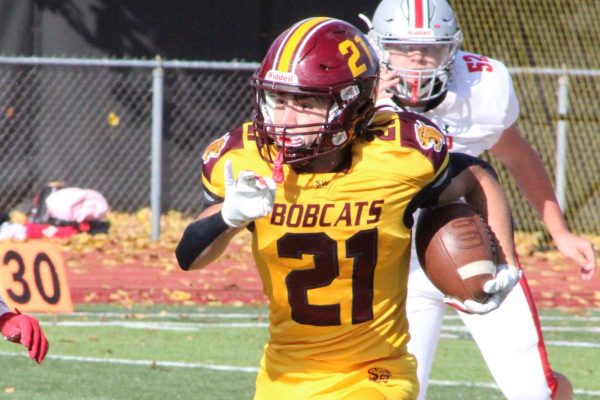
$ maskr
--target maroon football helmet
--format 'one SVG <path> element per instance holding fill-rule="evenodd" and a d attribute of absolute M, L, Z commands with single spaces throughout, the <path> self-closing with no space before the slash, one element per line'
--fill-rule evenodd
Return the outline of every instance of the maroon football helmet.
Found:
<path fill-rule="evenodd" d="M 276 165 L 286 163 L 295 166 L 301 166 L 321 155 L 327 154 L 346 146 L 366 127 L 374 113 L 375 86 L 379 71 L 379 59 L 365 35 L 352 25 L 340 20 L 323 17 L 316 17 L 300 21 L 282 33 L 271 46 L 260 67 L 253 77 L 254 101 L 253 123 L 259 151 L 263 159 Z M 269 98 L 273 93 L 323 97 L 329 105 L 325 123 L 296 125 L 275 124 L 272 102 Z M 289 144 L 303 142 L 293 138 L 299 135 L 316 135 L 316 140 L 305 146 L 293 146 Z"/>

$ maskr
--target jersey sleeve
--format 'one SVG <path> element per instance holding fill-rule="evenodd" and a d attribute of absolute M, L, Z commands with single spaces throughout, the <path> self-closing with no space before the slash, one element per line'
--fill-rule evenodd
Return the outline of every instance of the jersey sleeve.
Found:
<path fill-rule="evenodd" d="M 445 188 L 450 180 L 448 172 L 449 158 L 446 139 L 435 123 L 420 115 L 409 112 L 396 113 L 396 118 L 392 118 L 393 123 L 389 125 L 379 139 L 384 141 L 395 136 L 394 132 L 399 132 L 399 142 L 395 147 L 394 159 L 388 159 L 383 154 L 380 162 L 395 166 L 394 171 L 390 171 L 408 191 L 414 193 L 404 215 L 404 223 L 408 228 L 413 225 L 412 214 L 418 207 L 425 207 L 436 202 L 440 192 Z"/>
<path fill-rule="evenodd" d="M 230 157 L 235 150 L 243 148 L 243 131 L 241 127 L 235 130 L 227 133 L 221 137 L 215 140 L 206 147 L 202 157 L 202 172 L 201 179 L 203 187 L 203 196 L 204 206 L 222 202 L 225 195 L 224 172 L 224 163 L 227 158 Z"/>
<path fill-rule="evenodd" d="M 505 129 L 506 129 L 513 125 L 516 121 L 519 115 L 520 110 L 519 106 L 519 102 L 515 92 L 512 79 L 507 69 L 506 70 L 507 92 L 507 98 L 506 111 L 504 121 L 504 125 Z"/>

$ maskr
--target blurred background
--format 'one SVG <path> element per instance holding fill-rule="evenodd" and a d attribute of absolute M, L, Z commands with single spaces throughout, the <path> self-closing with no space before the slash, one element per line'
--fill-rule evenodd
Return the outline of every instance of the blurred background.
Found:
<path fill-rule="evenodd" d="M 161 214 L 173 209 L 191 217 L 201 209 L 200 158 L 204 146 L 248 118 L 252 109 L 248 80 L 274 38 L 289 25 L 305 17 L 325 15 L 344 19 L 366 30 L 357 13 L 372 15 L 379 1 L 355 0 L 308 0 L 300 2 L 269 0 L 224 1 L 194 0 L 2 0 L 0 10 L 0 209 L 7 212 L 16 208 L 26 208 L 27 201 L 49 180 L 64 180 L 68 185 L 93 188 L 104 194 L 113 210 L 132 212 L 151 205 L 152 184 L 159 188 Z M 596 0 L 480 0 L 458 1 L 451 1 L 464 34 L 464 49 L 504 61 L 511 71 L 521 106 L 520 126 L 525 136 L 537 148 L 552 178 L 560 188 L 559 196 L 569 223 L 576 232 L 597 236 L 600 231 L 600 53 L 600 2 Z M 541 246 L 548 239 L 538 219 L 499 165 L 495 164 L 509 193 L 518 231 L 533 233 Z M 152 142 L 152 130 L 160 136 L 159 154 Z M 160 174 L 153 176 L 152 158 L 161 165 Z"/>

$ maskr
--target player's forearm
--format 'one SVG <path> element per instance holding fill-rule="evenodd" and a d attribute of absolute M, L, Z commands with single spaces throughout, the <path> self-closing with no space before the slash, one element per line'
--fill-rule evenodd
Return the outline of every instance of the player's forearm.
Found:
<path fill-rule="evenodd" d="M 202 212 L 199 219 L 189 224 L 186 228 L 178 245 L 175 252 L 180 267 L 185 270 L 194 270 L 203 268 L 217 259 L 225 250 L 229 242 L 240 229 L 227 226 L 222 217 L 220 204 L 209 208 Z"/>
<path fill-rule="evenodd" d="M 468 169 L 476 183 L 470 185 L 465 194 L 465 200 L 482 215 L 489 225 L 496 243 L 497 249 L 496 254 L 497 262 L 516 265 L 516 258 L 514 250 L 514 237 L 513 233 L 511 212 L 507 197 L 496 179 L 489 173 L 483 169 L 478 167 L 472 167 Z"/>
<path fill-rule="evenodd" d="M 536 160 L 512 167 L 507 166 L 508 171 L 514 178 L 520 190 L 534 209 L 538 212 L 550 234 L 554 237 L 568 230 L 568 228 L 556 199 L 552 185 L 546 172 L 541 162 L 536 154 Z M 527 171 L 527 173 L 517 172 L 519 171 Z"/>
<path fill-rule="evenodd" d="M 492 153 L 501 161 L 516 182 L 518 187 L 530 204 L 538 213 L 553 238 L 567 231 L 568 227 L 556 199 L 553 186 L 547 173 L 544 165 L 537 152 L 531 146 L 519 133 L 514 127 L 503 135 L 502 141 L 492 149 Z"/>
<path fill-rule="evenodd" d="M 242 229 L 240 228 L 230 228 L 224 232 L 213 242 L 196 257 L 187 270 L 199 270 L 216 261 L 225 251 L 232 238 Z"/>

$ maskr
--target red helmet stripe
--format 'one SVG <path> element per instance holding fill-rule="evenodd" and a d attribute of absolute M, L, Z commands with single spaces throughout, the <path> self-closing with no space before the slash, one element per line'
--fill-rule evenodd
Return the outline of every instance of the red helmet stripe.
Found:
<path fill-rule="evenodd" d="M 411 25 L 415 28 L 421 28 L 428 27 L 429 23 L 429 19 L 428 17 L 429 13 L 428 6 L 428 0 L 414 0 L 413 3 L 414 12 L 411 12 L 410 14 L 412 18 Z"/>
<path fill-rule="evenodd" d="M 290 72 L 290 68 L 294 56 L 299 48 L 299 45 L 303 43 L 305 38 L 310 31 L 322 22 L 329 20 L 331 18 L 323 17 L 315 17 L 317 18 L 312 18 L 301 21 L 291 28 L 287 35 L 281 43 L 276 55 L 274 65 L 277 71 L 284 72 Z"/>

